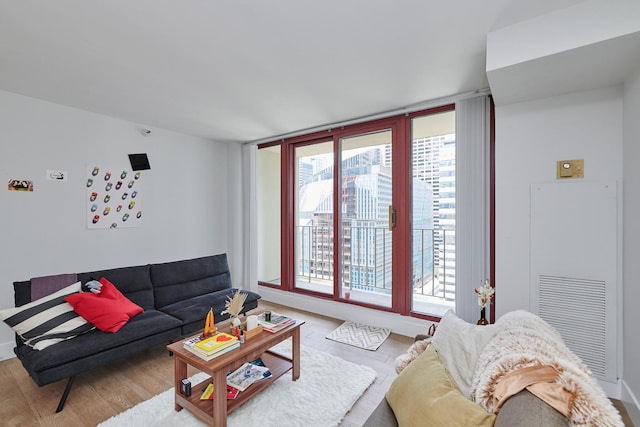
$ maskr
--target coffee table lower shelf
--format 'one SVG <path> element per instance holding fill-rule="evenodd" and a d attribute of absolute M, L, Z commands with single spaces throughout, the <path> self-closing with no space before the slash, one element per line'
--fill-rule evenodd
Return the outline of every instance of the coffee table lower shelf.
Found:
<path fill-rule="evenodd" d="M 268 368 L 272 375 L 268 378 L 256 382 L 243 391 L 239 393 L 236 399 L 227 400 L 227 413 L 230 413 L 258 393 L 267 387 L 280 377 L 292 369 L 292 363 L 291 359 L 276 353 L 267 350 L 261 357 L 263 361 Z M 175 398 L 175 403 L 186 409 L 187 409 L 203 421 L 211 425 L 213 422 L 213 400 L 201 400 L 200 396 L 208 384 L 213 380 L 209 377 L 196 385 L 192 385 L 192 394 L 188 397 L 176 391 Z M 216 389 L 213 393 L 217 393 Z"/>

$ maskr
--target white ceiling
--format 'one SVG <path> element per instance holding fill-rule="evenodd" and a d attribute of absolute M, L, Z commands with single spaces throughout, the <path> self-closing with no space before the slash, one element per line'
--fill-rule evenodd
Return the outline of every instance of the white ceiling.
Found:
<path fill-rule="evenodd" d="M 189 0 L 116 0 L 102 1 L 70 0 L 0 0 L 0 89 L 128 120 L 148 126 L 155 126 L 225 142 L 247 142 L 387 111 L 426 101 L 488 87 L 485 68 L 486 34 L 492 30 L 581 2 L 577 0 L 329 0 L 313 2 L 302 0 Z"/>

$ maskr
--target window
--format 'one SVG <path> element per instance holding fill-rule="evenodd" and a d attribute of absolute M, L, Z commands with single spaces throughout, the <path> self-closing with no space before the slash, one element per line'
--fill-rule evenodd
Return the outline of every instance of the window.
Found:
<path fill-rule="evenodd" d="M 333 141 L 326 141 L 309 145 L 293 146 L 294 156 L 295 179 L 293 183 L 293 189 L 295 216 L 294 231 L 295 241 L 293 264 L 295 273 L 295 280 L 293 284 L 295 288 L 328 294 L 333 294 L 334 268 L 334 243 L 333 208 L 334 196 Z"/>
<path fill-rule="evenodd" d="M 459 308 L 460 301 L 473 299 L 474 282 L 464 281 L 465 286 L 456 288 L 461 273 L 465 278 L 466 262 L 461 265 L 459 253 L 460 237 L 459 222 L 466 226 L 466 218 L 477 214 L 460 213 L 461 205 L 464 210 L 475 209 L 459 198 L 460 179 L 477 180 L 464 170 L 458 170 L 461 147 L 469 145 L 469 137 L 474 131 L 463 130 L 463 144 L 459 143 L 456 121 L 460 116 L 455 104 L 442 107 L 287 139 L 259 146 L 257 158 L 258 254 L 258 278 L 261 285 L 408 315 L 440 317 L 448 308 Z M 486 247 L 473 264 L 482 264 L 477 282 L 487 277 Z M 484 149 L 484 134 L 470 144 L 480 145 L 480 154 Z M 463 257 L 478 250 L 464 249 Z M 475 161 L 482 164 L 486 158 L 482 156 Z"/>
<path fill-rule="evenodd" d="M 421 115 L 411 119 L 412 195 L 412 296 L 411 306 L 413 312 L 431 315 L 442 315 L 447 309 L 455 307 L 455 232 L 456 203 L 455 196 L 455 173 L 456 169 L 455 156 L 455 111 L 448 111 L 435 114 Z"/>

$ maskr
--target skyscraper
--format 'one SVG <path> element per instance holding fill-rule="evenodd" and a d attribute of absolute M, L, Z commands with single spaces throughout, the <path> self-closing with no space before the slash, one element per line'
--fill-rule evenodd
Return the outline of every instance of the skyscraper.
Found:
<path fill-rule="evenodd" d="M 339 239 L 342 268 L 341 277 L 342 287 L 390 293 L 392 284 L 392 237 L 388 227 L 388 208 L 392 203 L 392 183 L 391 168 L 385 165 L 388 146 L 345 151 L 341 166 L 341 229 L 339 234 L 333 234 L 333 201 L 331 189 L 334 176 L 332 166 L 315 172 L 311 180 L 300 188 L 298 225 L 300 229 L 299 238 L 299 272 L 320 279 L 330 279 L 334 270 L 328 263 L 332 261 L 337 239 Z M 431 230 L 433 226 L 433 204 L 430 184 L 416 180 L 413 187 L 414 199 L 414 223 L 419 227 Z M 432 239 L 427 239 L 423 252 L 412 254 L 414 268 L 431 271 L 433 266 L 433 248 Z"/>

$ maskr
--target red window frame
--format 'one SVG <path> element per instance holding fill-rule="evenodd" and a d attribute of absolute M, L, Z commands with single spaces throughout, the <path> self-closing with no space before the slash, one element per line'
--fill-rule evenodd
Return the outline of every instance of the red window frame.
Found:
<path fill-rule="evenodd" d="M 312 296 L 425 319 L 438 320 L 437 317 L 411 311 L 412 290 L 410 285 L 412 276 L 411 255 L 411 175 L 411 166 L 411 124 L 413 118 L 441 113 L 455 110 L 455 103 L 442 106 L 346 126 L 306 134 L 257 145 L 259 149 L 280 144 L 281 150 L 281 277 L 280 285 L 259 281 L 259 285 L 296 293 L 307 294 Z M 393 187 L 393 205 L 397 213 L 397 225 L 392 245 L 392 278 L 394 285 L 392 289 L 392 304 L 390 308 L 342 298 L 339 295 L 339 277 L 334 276 L 334 286 L 332 295 L 294 287 L 295 278 L 294 259 L 295 193 L 294 189 L 295 175 L 295 147 L 323 142 L 334 141 L 334 165 L 339 165 L 340 142 L 341 138 L 383 129 L 392 129 Z M 495 219 L 494 209 L 495 205 L 494 187 L 495 165 L 495 134 L 494 105 L 491 101 L 490 130 L 490 246 L 491 282 L 495 284 L 495 245 L 494 241 Z M 339 192 L 340 179 L 334 178 L 334 206 L 339 206 Z M 339 251 L 334 251 L 334 265 L 339 266 Z M 334 215 L 334 229 L 339 229 L 339 215 Z M 491 317 L 494 318 L 495 304 L 491 304 Z"/>

